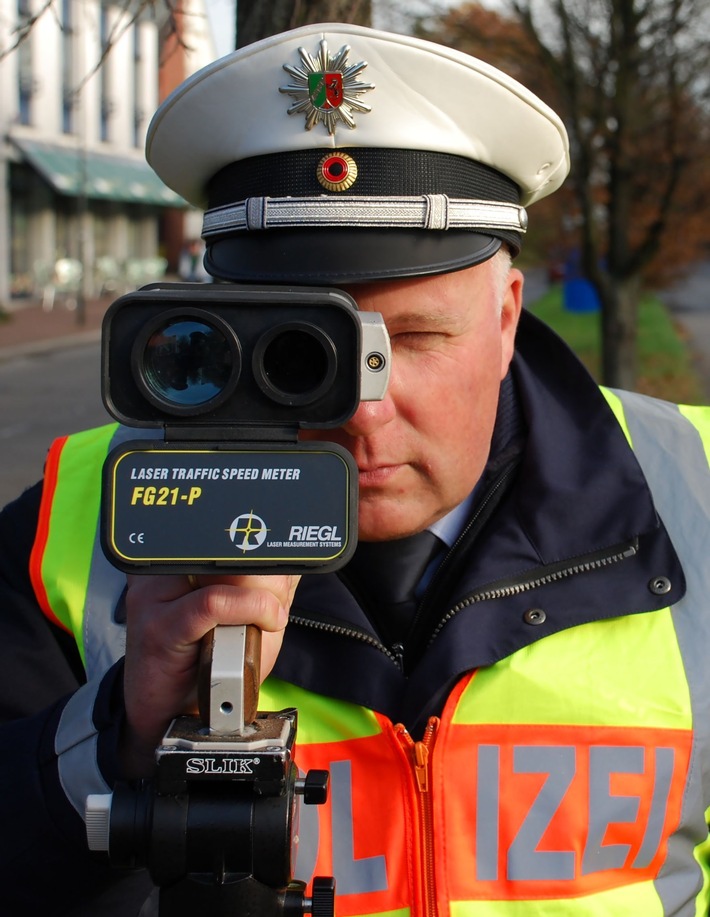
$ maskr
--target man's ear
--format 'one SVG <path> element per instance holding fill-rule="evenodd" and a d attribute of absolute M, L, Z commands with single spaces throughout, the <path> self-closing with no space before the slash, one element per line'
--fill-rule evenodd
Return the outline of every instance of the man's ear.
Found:
<path fill-rule="evenodd" d="M 522 308 L 524 279 L 522 272 L 516 268 L 511 268 L 507 276 L 506 285 L 502 301 L 501 316 L 501 337 L 502 341 L 501 354 L 501 380 L 505 377 L 514 353 L 515 337 Z"/>

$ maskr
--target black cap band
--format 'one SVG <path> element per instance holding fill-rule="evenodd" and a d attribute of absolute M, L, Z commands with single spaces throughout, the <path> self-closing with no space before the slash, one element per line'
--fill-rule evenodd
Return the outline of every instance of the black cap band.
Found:
<path fill-rule="evenodd" d="M 210 234 L 205 264 L 209 272 L 218 278 L 230 281 L 328 284 L 429 275 L 462 269 L 490 258 L 504 241 L 515 256 L 521 248 L 521 234 L 510 229 L 484 228 L 431 230 L 419 228 L 345 226 L 323 228 L 303 226 Z M 349 148 L 301 150 L 260 156 L 233 163 L 218 172 L 208 184 L 209 210 L 253 198 L 277 197 L 339 199 L 351 194 L 361 197 L 444 195 L 457 199 L 519 204 L 520 194 L 516 184 L 496 170 L 460 156 L 427 151 L 347 147 Z M 346 155 L 356 164 L 357 177 L 344 192 L 329 190 L 318 177 L 324 156 Z"/>
<path fill-rule="evenodd" d="M 210 209 L 251 197 L 266 197 L 327 195 L 338 196 L 341 192 L 328 192 L 318 180 L 319 164 L 326 154 L 340 153 L 350 157 L 357 163 L 357 180 L 347 189 L 350 194 L 375 196 L 401 195 L 445 194 L 449 197 L 520 203 L 519 187 L 508 177 L 487 166 L 463 157 L 431 151 L 372 148 L 343 147 L 312 149 L 277 153 L 245 159 L 221 169 L 207 185 L 208 205 Z"/>

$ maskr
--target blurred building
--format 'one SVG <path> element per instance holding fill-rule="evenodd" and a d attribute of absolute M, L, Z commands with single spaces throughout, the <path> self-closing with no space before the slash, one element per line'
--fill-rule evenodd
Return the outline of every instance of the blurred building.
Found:
<path fill-rule="evenodd" d="M 81 284 L 82 293 L 120 292 L 155 278 L 160 272 L 175 270 L 184 241 L 199 234 L 200 217 L 159 180 L 144 161 L 144 142 L 149 121 L 160 100 L 188 75 L 216 56 L 203 0 L 184 0 L 169 10 L 162 0 L 156 0 L 148 6 L 124 0 L 0 0 L 0 305 L 28 296 L 52 297 L 68 284 Z"/>

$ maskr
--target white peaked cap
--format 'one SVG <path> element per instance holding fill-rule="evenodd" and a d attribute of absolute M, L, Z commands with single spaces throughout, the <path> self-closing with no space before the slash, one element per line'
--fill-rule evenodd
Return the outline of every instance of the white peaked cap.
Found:
<path fill-rule="evenodd" d="M 523 85 L 492 66 L 456 50 L 416 38 L 353 25 L 332 23 L 306 26 L 246 46 L 201 69 L 176 89 L 157 110 L 147 133 L 146 160 L 166 184 L 191 203 L 206 210 L 203 234 L 208 243 L 208 268 L 226 279 L 326 282 L 417 275 L 456 269 L 489 258 L 504 240 L 516 253 L 528 219 L 523 208 L 558 189 L 570 170 L 566 130 L 556 114 Z"/>

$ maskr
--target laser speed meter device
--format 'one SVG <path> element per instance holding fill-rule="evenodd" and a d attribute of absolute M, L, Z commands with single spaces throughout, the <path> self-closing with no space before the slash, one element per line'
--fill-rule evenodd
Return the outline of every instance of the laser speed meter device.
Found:
<path fill-rule="evenodd" d="M 301 440 L 302 430 L 330 430 L 348 421 L 362 401 L 382 400 L 387 388 L 391 356 L 388 334 L 379 313 L 360 312 L 351 296 L 338 289 L 217 284 L 152 284 L 118 299 L 107 311 L 102 328 L 102 396 L 108 412 L 124 426 L 104 466 L 101 534 L 104 551 L 115 566 L 127 572 L 284 572 L 329 571 L 346 563 L 355 548 L 357 528 L 357 469 L 349 453 L 333 442 Z"/>

